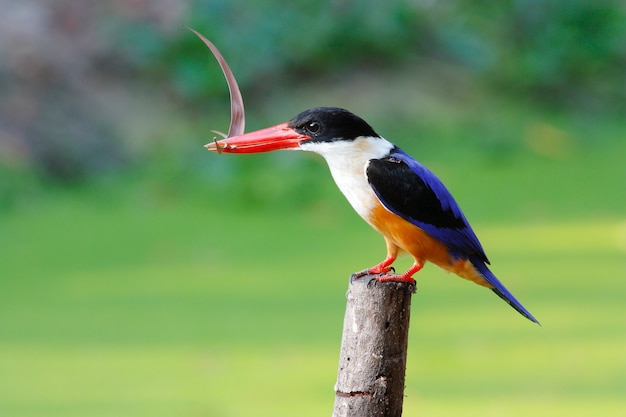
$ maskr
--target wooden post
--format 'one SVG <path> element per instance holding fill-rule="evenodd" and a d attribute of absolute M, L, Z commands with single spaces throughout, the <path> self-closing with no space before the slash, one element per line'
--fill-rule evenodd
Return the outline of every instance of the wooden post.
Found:
<path fill-rule="evenodd" d="M 337 381 L 335 388 L 336 392 L 333 417 L 398 417 L 402 416 L 410 310 L 411 295 L 415 292 L 415 285 L 395 282 L 380 283 L 374 280 L 372 276 L 365 276 L 350 282 L 347 297 Z"/>

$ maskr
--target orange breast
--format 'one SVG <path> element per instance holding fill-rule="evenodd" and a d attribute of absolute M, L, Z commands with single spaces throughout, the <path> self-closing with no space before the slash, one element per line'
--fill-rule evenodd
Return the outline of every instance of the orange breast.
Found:
<path fill-rule="evenodd" d="M 425 232 L 420 228 L 388 210 L 378 202 L 370 214 L 368 222 L 386 238 L 400 249 L 410 254 L 418 263 L 423 264 L 426 260 L 436 265 L 447 271 L 452 272 L 461 277 L 472 281 L 482 286 L 491 287 L 489 283 L 478 273 L 468 260 L 456 259 L 449 254 L 448 249 L 445 245 Z"/>

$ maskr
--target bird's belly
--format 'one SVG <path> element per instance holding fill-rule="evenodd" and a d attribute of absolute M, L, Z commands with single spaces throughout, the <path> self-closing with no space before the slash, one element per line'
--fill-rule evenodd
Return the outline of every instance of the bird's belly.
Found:
<path fill-rule="evenodd" d="M 432 237 L 417 226 L 409 222 L 397 215 L 389 211 L 379 202 L 371 212 L 368 222 L 378 231 L 402 250 L 410 254 L 419 261 L 428 261 L 438 264 L 442 263 L 445 264 L 449 263 L 450 256 L 446 247 L 440 242 Z"/>
<path fill-rule="evenodd" d="M 427 260 L 435 263 L 439 262 L 448 263 L 449 255 L 445 246 L 418 227 L 386 209 L 375 194 L 363 174 L 359 175 L 358 171 L 354 170 L 352 175 L 346 175 L 345 171 L 340 175 L 336 175 L 331 168 L 336 184 L 354 209 L 362 218 L 387 239 L 394 243 L 398 248 L 410 254 L 421 261 Z"/>
<path fill-rule="evenodd" d="M 388 240 L 394 243 L 397 247 L 411 255 L 416 261 L 422 264 L 427 261 L 432 263 L 447 271 L 483 286 L 492 287 L 489 283 L 478 273 L 469 260 L 452 256 L 445 245 L 418 227 L 386 209 L 379 201 L 369 215 L 368 222 Z"/>

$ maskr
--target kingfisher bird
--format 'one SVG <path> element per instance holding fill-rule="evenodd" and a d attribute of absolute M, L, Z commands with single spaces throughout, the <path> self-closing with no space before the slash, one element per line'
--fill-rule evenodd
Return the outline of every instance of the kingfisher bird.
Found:
<path fill-rule="evenodd" d="M 428 262 L 482 286 L 489 288 L 525 317 L 535 323 L 540 324 L 507 289 L 488 268 L 489 261 L 482 246 L 456 201 L 443 183 L 434 173 L 401 149 L 381 136 L 363 119 L 344 109 L 332 107 L 319 107 L 304 111 L 289 121 L 275 126 L 213 142 L 206 145 L 209 151 L 223 153 L 255 153 L 286 149 L 312 151 L 322 156 L 326 161 L 336 184 L 354 209 L 363 219 L 385 238 L 387 254 L 384 261 L 352 275 L 353 280 L 372 274 L 379 283 L 389 281 L 415 283 L 413 276 Z M 414 261 L 409 270 L 397 275 L 392 265 L 401 252 L 409 253 Z"/>

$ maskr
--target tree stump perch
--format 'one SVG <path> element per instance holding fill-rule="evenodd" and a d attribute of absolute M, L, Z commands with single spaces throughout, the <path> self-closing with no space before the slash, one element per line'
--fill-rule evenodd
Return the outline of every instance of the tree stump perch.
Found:
<path fill-rule="evenodd" d="M 380 283 L 374 280 L 372 276 L 365 276 L 355 280 L 351 279 L 347 295 L 347 302 L 344 322 L 333 413 L 332 417 L 400 417 L 402 414 L 410 313 L 411 296 L 415 291 L 415 285 L 395 282 Z"/>

